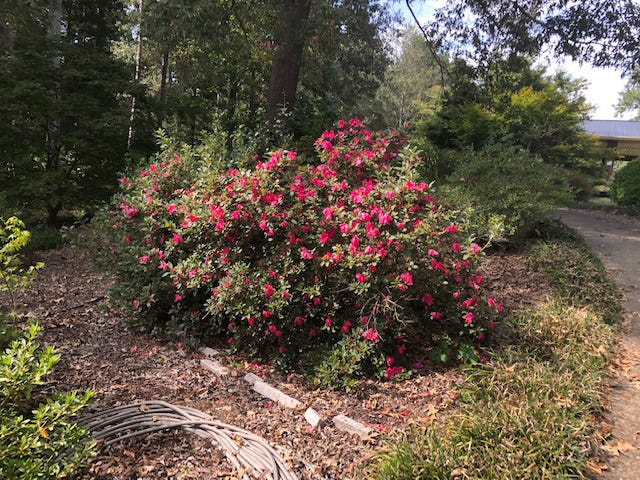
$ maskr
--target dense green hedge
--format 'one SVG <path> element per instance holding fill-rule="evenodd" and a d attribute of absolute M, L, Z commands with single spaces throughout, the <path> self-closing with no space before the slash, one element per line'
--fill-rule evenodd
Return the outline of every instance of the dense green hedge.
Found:
<path fill-rule="evenodd" d="M 636 158 L 630 162 L 617 172 L 613 180 L 610 191 L 611 198 L 618 204 L 622 206 L 633 207 L 640 207 L 640 158 Z"/>
<path fill-rule="evenodd" d="M 503 234 L 508 240 L 517 242 L 523 240 L 530 233 L 537 223 L 547 218 L 548 211 L 559 204 L 568 201 L 571 197 L 564 172 L 559 168 L 545 163 L 537 157 L 516 147 L 497 144 L 480 151 L 466 150 L 461 152 L 456 170 L 450 175 L 442 189 L 445 198 L 453 204 L 461 208 L 469 207 L 472 211 L 471 220 L 478 237 L 488 237 L 495 225 L 502 224 Z"/>

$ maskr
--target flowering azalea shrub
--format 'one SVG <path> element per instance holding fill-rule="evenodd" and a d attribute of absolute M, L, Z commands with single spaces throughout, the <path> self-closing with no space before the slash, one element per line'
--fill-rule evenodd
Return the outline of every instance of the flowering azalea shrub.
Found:
<path fill-rule="evenodd" d="M 367 354 L 354 355 L 362 373 L 375 363 L 388 379 L 404 371 L 417 339 L 427 346 L 438 340 L 449 345 L 479 345 L 492 325 L 491 312 L 502 308 L 481 293 L 482 277 L 475 272 L 481 248 L 467 241 L 461 214 L 442 205 L 429 194 L 429 186 L 418 178 L 419 157 L 404 145 L 404 138 L 394 131 L 388 137 L 367 130 L 357 119 L 339 122 L 336 130 L 326 131 L 315 144 L 319 159 L 312 165 L 301 163 L 293 151 L 276 151 L 249 170 L 205 171 L 177 156 L 159 159 L 134 178 L 122 178 L 122 188 L 108 219 L 113 240 L 111 266 L 118 275 L 113 298 L 132 310 L 136 325 L 148 329 L 178 329 L 200 335 L 225 335 L 234 347 L 292 364 L 320 346 L 356 347 Z"/>

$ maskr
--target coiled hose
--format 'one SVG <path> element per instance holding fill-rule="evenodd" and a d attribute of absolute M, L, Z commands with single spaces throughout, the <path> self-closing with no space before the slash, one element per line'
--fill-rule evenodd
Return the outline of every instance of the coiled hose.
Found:
<path fill-rule="evenodd" d="M 81 418 L 79 423 L 87 428 L 94 439 L 104 440 L 106 445 L 134 437 L 168 429 L 180 428 L 212 441 L 222 450 L 227 458 L 237 470 L 243 468 L 255 477 L 277 480 L 298 480 L 297 476 L 292 472 L 274 449 L 262 438 L 246 430 L 214 420 L 201 411 L 185 406 L 176 406 L 163 401 L 147 400 L 106 410 Z M 245 473 L 242 480 L 250 480 L 249 476 Z"/>

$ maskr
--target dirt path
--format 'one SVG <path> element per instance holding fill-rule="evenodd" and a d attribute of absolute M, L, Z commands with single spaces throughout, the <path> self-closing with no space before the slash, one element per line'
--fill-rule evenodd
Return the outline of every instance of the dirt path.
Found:
<path fill-rule="evenodd" d="M 609 468 L 599 477 L 603 480 L 637 480 L 640 476 L 640 219 L 594 211 L 568 209 L 556 212 L 562 221 L 579 232 L 590 246 L 613 272 L 615 277 L 622 287 L 625 294 L 625 307 L 629 320 L 629 325 L 622 341 L 622 355 L 619 361 L 620 373 L 613 387 L 607 419 L 613 428 L 612 433 L 613 437 L 604 449 L 611 454 Z"/>

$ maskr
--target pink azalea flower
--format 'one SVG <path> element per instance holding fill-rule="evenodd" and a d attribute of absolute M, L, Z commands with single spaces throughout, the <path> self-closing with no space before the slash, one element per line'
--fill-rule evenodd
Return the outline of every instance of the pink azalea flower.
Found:
<path fill-rule="evenodd" d="M 400 279 L 407 285 L 413 285 L 413 280 L 412 276 L 410 272 L 407 272 L 400 275 Z"/>
<path fill-rule="evenodd" d="M 429 293 L 425 293 L 422 298 L 421 301 L 428 306 L 432 306 L 434 302 L 433 298 Z"/>
<path fill-rule="evenodd" d="M 458 253 L 459 252 L 461 248 L 459 243 L 455 242 L 452 246 L 452 250 L 454 253 Z"/>
<path fill-rule="evenodd" d="M 362 333 L 362 337 L 368 340 L 370 340 L 376 342 L 380 339 L 379 338 L 378 334 L 374 329 L 370 328 L 369 329 Z"/>
<path fill-rule="evenodd" d="M 314 254 L 309 251 L 306 247 L 301 247 L 301 255 L 303 259 L 309 260 L 314 258 Z"/>
<path fill-rule="evenodd" d="M 366 282 L 367 280 L 366 276 L 364 274 L 360 273 L 356 273 L 355 276 L 357 282 L 362 283 Z"/>
<path fill-rule="evenodd" d="M 320 234 L 320 242 L 322 246 L 331 240 L 333 236 L 333 232 L 331 231 L 325 231 Z"/>
<path fill-rule="evenodd" d="M 349 248 L 352 253 L 358 249 L 360 244 L 358 236 L 353 236 L 351 241 L 350 244 Z"/>
<path fill-rule="evenodd" d="M 474 316 L 472 312 L 469 312 L 464 316 L 465 324 L 471 324 L 473 321 Z"/>
<path fill-rule="evenodd" d="M 174 233 L 171 240 L 172 242 L 177 244 L 182 242 L 183 240 L 183 238 L 179 235 L 175 233 Z"/>
<path fill-rule="evenodd" d="M 444 232 L 447 233 L 457 233 L 459 230 L 457 226 L 453 224 L 450 225 L 444 228 Z"/>
<path fill-rule="evenodd" d="M 268 298 L 274 295 L 275 291 L 274 287 L 271 285 L 270 284 L 266 284 L 264 287 L 264 296 Z"/>

